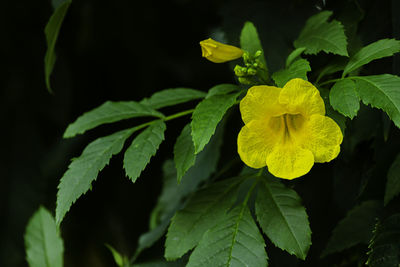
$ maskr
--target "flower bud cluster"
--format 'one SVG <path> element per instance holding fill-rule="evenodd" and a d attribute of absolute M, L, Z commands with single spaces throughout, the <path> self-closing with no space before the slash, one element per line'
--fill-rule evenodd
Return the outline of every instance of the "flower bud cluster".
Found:
<path fill-rule="evenodd" d="M 259 58 L 263 52 L 259 50 L 253 55 L 247 52 L 244 52 L 242 56 L 244 63 L 245 66 L 236 65 L 234 69 L 235 75 L 237 76 L 240 83 L 249 85 L 255 83 L 256 78 L 255 76 L 257 75 L 258 71 L 263 71 L 264 67 Z"/>

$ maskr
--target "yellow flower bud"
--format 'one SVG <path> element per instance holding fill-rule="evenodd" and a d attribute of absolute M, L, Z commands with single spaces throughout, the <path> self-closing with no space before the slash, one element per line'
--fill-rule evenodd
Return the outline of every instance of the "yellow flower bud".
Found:
<path fill-rule="evenodd" d="M 221 63 L 229 61 L 240 58 L 242 56 L 243 52 L 240 48 L 233 46 L 224 44 L 216 41 L 210 38 L 209 39 L 201 41 L 200 44 L 202 51 L 202 56 L 209 60 L 210 61 L 216 63 Z"/>

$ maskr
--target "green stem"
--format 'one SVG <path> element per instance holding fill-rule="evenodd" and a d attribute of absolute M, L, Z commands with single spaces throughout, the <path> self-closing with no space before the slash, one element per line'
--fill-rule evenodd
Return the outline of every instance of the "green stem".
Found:
<path fill-rule="evenodd" d="M 171 120 L 187 115 L 193 113 L 194 109 L 189 109 L 191 110 L 187 110 L 171 115 L 166 117 L 162 120 L 167 121 Z"/>
<path fill-rule="evenodd" d="M 318 85 L 321 86 L 332 83 L 346 79 L 347 78 L 337 78 L 339 79 L 334 79 L 326 81 Z"/>

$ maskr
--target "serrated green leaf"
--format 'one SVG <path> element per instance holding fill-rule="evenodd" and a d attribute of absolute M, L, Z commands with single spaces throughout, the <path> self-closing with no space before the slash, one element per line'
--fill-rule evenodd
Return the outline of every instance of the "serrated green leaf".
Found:
<path fill-rule="evenodd" d="M 298 48 L 291 52 L 288 56 L 286 60 L 286 68 L 290 66 L 293 61 L 299 57 L 300 57 L 300 56 L 306 49 L 305 47 L 301 47 L 299 48 Z"/>
<path fill-rule="evenodd" d="M 161 119 L 152 124 L 146 129 L 141 133 L 135 137 L 131 144 L 126 151 L 124 155 L 123 166 L 126 172 L 126 174 L 130 179 L 134 183 L 149 162 L 151 157 L 155 155 L 157 151 L 159 146 L 164 139 L 164 133 L 166 129 L 165 123 Z"/>
<path fill-rule="evenodd" d="M 240 178 L 235 178 L 216 183 L 206 188 L 195 193 L 191 198 L 185 207 L 185 208 L 177 212 L 173 218 L 168 230 L 165 246 L 165 256 L 168 260 L 180 258 L 182 256 L 188 251 L 197 245 L 205 232 L 215 226 L 215 225 L 225 214 L 235 201 L 236 190 L 239 183 L 243 180 Z"/>
<path fill-rule="evenodd" d="M 186 88 L 174 88 L 172 89 L 166 89 L 155 93 L 149 98 L 145 98 L 139 102 L 144 105 L 145 105 L 154 109 L 157 109 L 165 107 L 179 104 L 187 102 L 193 100 L 203 98 L 206 96 L 206 93 L 194 89 Z"/>
<path fill-rule="evenodd" d="M 120 131 L 108 136 L 99 138 L 92 142 L 85 148 L 80 157 L 74 159 L 71 163 L 61 179 L 58 187 L 56 213 L 56 222 L 59 226 L 61 222 L 73 203 L 82 195 L 86 193 L 91 187 L 91 183 L 96 179 L 98 174 L 109 162 L 110 158 L 114 155 L 119 153 L 122 149 L 125 141 L 137 128 L 133 128 Z"/>
<path fill-rule="evenodd" d="M 192 132 L 192 137 L 195 148 L 195 155 L 202 151 L 205 145 L 207 144 L 214 133 L 216 128 L 218 124 L 221 120 L 228 109 L 234 105 L 236 100 L 240 93 L 233 93 L 235 94 L 223 95 L 215 95 L 211 97 L 205 99 L 198 104 L 195 109 L 192 115 L 192 120 L 191 124 Z"/>
<path fill-rule="evenodd" d="M 30 267 L 63 267 L 63 252 L 64 250 L 63 241 L 57 229 L 53 216 L 44 207 L 40 207 L 30 219 L 27 225 L 24 237 L 26 252 L 26 259 L 28 262 Z"/>
<path fill-rule="evenodd" d="M 382 110 L 387 113 L 390 118 L 396 126 L 400 128 L 400 77 L 394 75 L 386 74 L 381 75 L 369 76 L 360 76 L 352 77 L 350 78 L 356 81 L 356 90 L 361 99 L 365 105 L 371 105 L 371 106 Z"/>
<path fill-rule="evenodd" d="M 211 88 L 208 92 L 206 98 L 213 97 L 211 96 L 218 95 L 225 95 L 230 93 L 239 91 L 240 87 L 236 85 L 232 84 L 220 84 Z"/>
<path fill-rule="evenodd" d="M 272 78 L 278 87 L 282 87 L 290 80 L 294 78 L 301 78 L 304 80 L 308 80 L 307 76 L 307 72 L 311 71 L 310 65 L 308 61 L 304 59 L 299 59 L 294 62 L 287 68 L 276 72 L 272 74 Z"/>
<path fill-rule="evenodd" d="M 392 267 L 400 265 L 400 214 L 397 213 L 392 215 L 388 218 L 383 221 L 378 223 L 375 228 L 374 235 L 369 245 L 368 260 L 366 264 L 372 267 Z"/>
<path fill-rule="evenodd" d="M 335 83 L 333 87 L 331 88 L 329 96 L 330 103 L 333 108 L 342 114 L 352 119 L 356 116 L 358 111 L 360 107 L 360 100 L 358 95 L 355 89 L 355 84 L 352 80 L 344 79 Z"/>
<path fill-rule="evenodd" d="M 262 55 L 259 58 L 259 59 L 265 68 L 265 72 L 260 73 L 262 74 L 262 79 L 267 80 L 268 80 L 268 70 L 264 54 L 264 52 L 258 33 L 256 28 L 252 22 L 247 21 L 244 25 L 241 32 L 240 39 L 240 43 L 241 49 L 248 52 L 253 55 L 258 51 L 262 51 Z"/>
<path fill-rule="evenodd" d="M 268 258 L 265 249 L 265 243 L 261 234 L 256 224 L 253 219 L 249 209 L 246 203 L 237 206 L 231 210 L 220 220 L 216 226 L 205 233 L 199 244 L 195 249 L 189 258 L 188 267 L 217 266 L 241 266 L 245 267 L 249 266 L 268 267 Z"/>
<path fill-rule="evenodd" d="M 174 160 L 177 172 L 177 180 L 179 184 L 183 176 L 190 167 L 194 165 L 196 158 L 194 145 L 192 140 L 191 131 L 191 127 L 188 123 L 183 129 L 176 142 L 174 146 Z"/>
<path fill-rule="evenodd" d="M 387 177 L 386 189 L 384 199 L 384 204 L 386 205 L 395 197 L 400 194 L 400 154 L 398 154 L 396 158 L 392 164 L 388 172 Z"/>
<path fill-rule="evenodd" d="M 257 219 L 263 231 L 276 246 L 304 260 L 311 244 L 311 230 L 309 226 L 308 218 L 305 209 L 301 204 L 301 200 L 295 191 L 286 187 L 275 179 L 268 177 L 263 177 L 259 187 L 255 208 Z"/>
<path fill-rule="evenodd" d="M 384 39 L 377 41 L 368 45 L 364 47 L 354 55 L 350 59 L 344 70 L 343 75 L 344 76 L 351 72 L 368 63 L 374 60 L 382 58 L 391 56 L 396 53 L 400 52 L 400 41 L 393 39 Z"/>
<path fill-rule="evenodd" d="M 61 27 L 65 16 L 72 1 L 66 1 L 57 7 L 52 15 L 49 20 L 45 28 L 45 33 L 47 44 L 47 48 L 44 60 L 45 78 L 46 85 L 49 92 L 52 92 L 50 81 L 50 77 L 53 70 L 54 66 L 56 60 L 55 47 L 59 33 Z"/>
<path fill-rule="evenodd" d="M 332 15 L 332 11 L 323 11 L 311 17 L 307 20 L 305 25 L 298 38 L 294 43 L 295 48 L 306 47 L 305 54 L 316 54 L 321 51 L 325 51 L 327 53 L 331 53 L 340 55 L 344 56 L 348 56 L 347 47 L 347 42 L 343 26 L 341 23 L 335 20 L 328 22 L 329 17 Z"/>
<path fill-rule="evenodd" d="M 348 212 L 345 218 L 340 221 L 333 231 L 332 235 L 325 249 L 322 254 L 323 257 L 332 253 L 339 252 L 356 245 L 360 243 L 367 244 L 371 238 L 378 213 L 382 208 L 382 202 L 374 200 L 368 200 L 370 201 L 365 201 Z"/>
<path fill-rule="evenodd" d="M 161 113 L 147 106 L 141 104 L 134 101 L 116 102 L 108 101 L 96 108 L 83 114 L 74 122 L 68 126 L 64 134 L 63 138 L 69 138 L 101 125 L 135 117 L 143 117 L 148 116 L 159 117 L 161 118 L 165 116 Z"/>

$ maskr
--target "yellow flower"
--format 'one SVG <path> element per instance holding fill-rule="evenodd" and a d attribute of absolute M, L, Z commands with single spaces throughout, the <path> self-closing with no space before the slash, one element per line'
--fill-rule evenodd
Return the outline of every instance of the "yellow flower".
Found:
<path fill-rule="evenodd" d="M 337 157 L 340 151 L 340 145 L 343 139 L 342 133 L 338 125 L 330 118 L 325 116 L 325 105 L 317 89 L 310 83 L 304 80 L 296 78 L 288 81 L 282 89 L 272 86 L 254 86 L 249 89 L 246 96 L 240 101 L 240 109 L 242 118 L 245 124 L 238 135 L 238 153 L 245 164 L 253 168 L 260 168 L 267 166 L 270 173 L 277 177 L 288 179 L 292 179 L 302 176 L 309 172 L 315 162 L 321 163 L 330 161 Z"/>
<path fill-rule="evenodd" d="M 215 63 L 221 63 L 229 61 L 240 58 L 242 56 L 243 52 L 240 48 L 233 46 L 224 44 L 216 41 L 210 38 L 209 39 L 201 41 L 200 44 L 202 51 L 202 56 L 211 61 Z"/>

